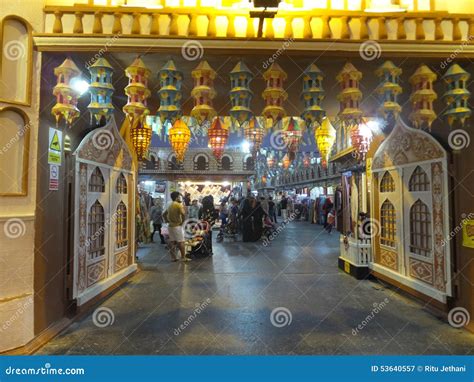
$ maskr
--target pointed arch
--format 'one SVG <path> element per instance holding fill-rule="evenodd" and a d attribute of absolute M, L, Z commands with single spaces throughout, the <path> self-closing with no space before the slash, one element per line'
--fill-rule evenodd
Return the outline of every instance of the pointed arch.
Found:
<path fill-rule="evenodd" d="M 409 191 L 414 192 L 418 192 L 429 191 L 430 189 L 430 181 L 428 176 L 426 172 L 419 166 L 417 166 L 414 170 L 410 178 L 409 183 Z"/>
<path fill-rule="evenodd" d="M 394 205 L 387 199 L 386 199 L 381 206 L 380 211 L 380 223 L 381 227 L 380 236 L 380 243 L 386 246 L 390 247 L 395 248 L 396 240 L 395 242 L 396 234 L 396 213 Z"/>
<path fill-rule="evenodd" d="M 389 171 L 386 171 L 382 177 L 380 183 L 380 192 L 395 192 L 395 183 L 393 178 Z"/>
<path fill-rule="evenodd" d="M 102 172 L 99 167 L 95 167 L 91 174 L 89 182 L 89 192 L 101 192 L 101 193 L 105 192 L 105 181 Z"/>
<path fill-rule="evenodd" d="M 432 246 L 432 237 L 431 214 L 428 206 L 419 199 L 411 206 L 410 211 L 410 249 L 411 253 L 427 257 L 431 256 Z"/>
<path fill-rule="evenodd" d="M 125 204 L 121 201 L 117 207 L 115 224 L 116 222 L 116 247 L 117 249 L 125 247 L 128 245 L 128 225 L 127 208 Z"/>
<path fill-rule="evenodd" d="M 88 248 L 88 255 L 90 259 L 94 259 L 101 256 L 105 255 L 105 216 L 104 209 L 100 202 L 97 199 L 94 204 L 90 207 L 88 221 L 88 240 L 86 245 Z"/>
<path fill-rule="evenodd" d="M 116 186 L 116 193 L 121 194 L 127 194 L 128 190 L 127 189 L 127 181 L 123 173 L 120 173 L 117 179 Z"/>

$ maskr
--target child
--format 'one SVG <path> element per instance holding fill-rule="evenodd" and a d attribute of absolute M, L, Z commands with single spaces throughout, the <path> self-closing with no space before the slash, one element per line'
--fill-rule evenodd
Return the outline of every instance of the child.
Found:
<path fill-rule="evenodd" d="M 330 235 L 333 227 L 334 227 L 335 221 L 335 210 L 333 209 L 331 209 L 328 214 L 327 217 L 327 224 L 325 228 Z"/>

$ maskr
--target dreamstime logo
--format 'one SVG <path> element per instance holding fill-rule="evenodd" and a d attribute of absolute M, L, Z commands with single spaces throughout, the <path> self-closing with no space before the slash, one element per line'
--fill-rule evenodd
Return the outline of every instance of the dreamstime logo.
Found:
<path fill-rule="evenodd" d="M 380 233 L 380 222 L 376 219 L 370 218 L 363 221 L 359 228 L 360 237 L 365 238 L 372 238 L 376 236 Z"/>
<path fill-rule="evenodd" d="M 115 318 L 113 311 L 109 308 L 105 307 L 99 307 L 94 311 L 92 316 L 92 320 L 95 326 L 102 328 L 113 325 Z"/>
<path fill-rule="evenodd" d="M 448 314 L 448 321 L 451 326 L 455 328 L 460 328 L 466 326 L 470 321 L 470 315 L 468 311 L 464 308 L 462 307 L 454 307 L 456 308 L 451 309 Z"/>
<path fill-rule="evenodd" d="M 284 150 L 287 148 L 287 144 L 286 144 L 283 132 L 283 130 L 276 130 L 271 133 L 270 138 L 270 144 L 273 149 L 278 150 Z"/>
<path fill-rule="evenodd" d="M 99 130 L 94 133 L 94 134 L 92 138 L 93 145 L 99 150 L 109 150 L 112 146 L 114 143 L 114 137 L 112 133 L 110 131 L 106 130 Z"/>
<path fill-rule="evenodd" d="M 188 238 L 196 236 L 198 233 L 198 231 L 202 231 L 206 229 L 206 223 L 204 223 L 198 219 L 192 218 L 185 220 L 185 222 L 183 223 L 185 234 Z"/>
<path fill-rule="evenodd" d="M 104 45 L 104 47 L 99 50 L 90 60 L 86 62 L 85 66 L 88 68 L 91 66 L 107 52 L 110 46 L 114 44 L 121 36 L 121 32 L 119 32 L 106 40 L 106 42 Z"/>
<path fill-rule="evenodd" d="M 355 336 L 369 324 L 374 318 L 376 314 L 377 314 L 390 302 L 388 298 L 385 298 L 382 302 L 378 303 L 377 302 L 373 303 L 373 308 L 369 314 L 358 324 L 356 328 L 352 329 L 352 335 Z"/>
<path fill-rule="evenodd" d="M 279 49 L 270 57 L 265 61 L 262 64 L 263 69 L 267 69 L 269 67 L 274 63 L 275 63 L 278 58 L 290 45 L 295 40 L 292 38 L 288 38 L 290 39 L 285 40 Z"/>
<path fill-rule="evenodd" d="M 294 213 L 291 213 L 286 220 L 282 220 L 284 221 L 274 230 L 266 237 L 263 238 L 263 246 L 267 247 L 270 243 L 272 241 L 276 238 L 277 238 L 280 233 L 285 229 L 286 225 L 295 220 L 296 216 L 298 216 Z"/>
<path fill-rule="evenodd" d="M 7 237 L 11 239 L 16 239 L 20 237 L 25 235 L 26 231 L 26 226 L 23 220 L 16 218 L 11 218 L 6 221 L 4 227 L 4 232 Z"/>
<path fill-rule="evenodd" d="M 366 60 L 367 61 L 372 61 L 381 57 L 382 49 L 380 45 L 377 41 L 371 40 L 369 40 L 362 43 L 359 48 L 359 53 L 362 59 Z"/>
<path fill-rule="evenodd" d="M 453 51 L 447 59 L 441 62 L 440 67 L 441 69 L 445 69 L 459 54 L 463 52 L 465 47 L 470 44 L 470 43 L 474 38 L 473 34 L 468 36 L 468 37 L 458 48 Z"/>
<path fill-rule="evenodd" d="M 460 232 L 461 232 L 464 224 L 469 220 L 474 218 L 474 213 L 469 213 L 467 216 L 465 213 L 461 214 L 461 223 L 457 225 L 454 229 L 450 231 L 448 237 L 447 237 L 440 241 L 442 242 L 440 243 L 443 247 L 444 246 L 454 237 Z"/>
<path fill-rule="evenodd" d="M 273 309 L 270 315 L 270 320 L 273 326 L 280 328 L 291 325 L 292 319 L 292 314 L 290 310 L 284 307 L 278 307 L 274 309 Z"/>
<path fill-rule="evenodd" d="M 194 61 L 202 58 L 203 57 L 204 49 L 202 45 L 199 41 L 193 40 L 188 40 L 182 45 L 181 52 L 183 58 L 188 61 Z"/>
<path fill-rule="evenodd" d="M 26 51 L 24 44 L 21 41 L 17 40 L 12 40 L 5 44 L 3 51 L 4 55 L 7 59 L 12 61 L 16 61 L 25 57 Z"/>
<path fill-rule="evenodd" d="M 460 129 L 456 129 L 451 132 L 448 137 L 448 142 L 450 147 L 454 150 L 461 150 L 468 147 L 470 144 L 470 138 L 468 133 L 464 130 Z"/>
<path fill-rule="evenodd" d="M 198 303 L 196 304 L 192 314 L 188 316 L 188 318 L 174 330 L 174 335 L 177 336 L 181 334 L 181 332 L 185 330 L 194 320 L 200 314 L 208 307 L 211 302 L 210 298 L 205 299 L 202 303 Z"/>

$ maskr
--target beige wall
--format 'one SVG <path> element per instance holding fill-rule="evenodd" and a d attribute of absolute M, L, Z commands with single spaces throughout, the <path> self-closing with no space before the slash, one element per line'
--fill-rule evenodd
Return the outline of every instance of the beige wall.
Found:
<path fill-rule="evenodd" d="M 36 205 L 36 172 L 39 96 L 39 75 L 41 54 L 33 53 L 33 73 L 31 87 L 31 106 L 15 105 L 0 101 L 0 107 L 15 106 L 26 112 L 30 121 L 30 151 L 28 161 L 28 184 L 26 196 L 0 197 L 0 352 L 27 344 L 33 337 L 33 298 L 34 232 L 34 224 Z M 42 11 L 43 5 L 43 0 L 20 0 L 6 1 L 2 0 L 0 8 L 0 20 L 9 15 L 20 16 L 31 24 L 33 31 L 42 31 L 43 23 Z M 11 150 L 11 156 L 16 155 L 15 150 Z M 8 156 L 10 151 L 6 151 L 3 155 Z"/>

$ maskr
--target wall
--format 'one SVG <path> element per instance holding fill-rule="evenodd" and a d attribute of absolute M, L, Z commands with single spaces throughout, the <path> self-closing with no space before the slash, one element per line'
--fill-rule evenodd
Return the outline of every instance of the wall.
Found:
<path fill-rule="evenodd" d="M 29 146 L 28 171 L 26 196 L 0 197 L 0 352 L 21 346 L 29 342 L 34 337 L 33 326 L 33 279 L 34 251 L 36 195 L 37 170 L 36 159 L 38 155 L 37 150 L 39 95 L 38 88 L 40 82 L 39 78 L 41 59 L 41 53 L 34 52 L 33 57 L 31 106 L 19 105 L 15 106 L 25 112 L 30 120 L 29 131 Z M 7 2 L 2 0 L 0 10 L 0 20 L 9 15 L 18 15 L 30 23 L 34 31 L 42 31 L 42 17 L 37 17 L 42 13 L 43 4 L 42 0 L 15 0 Z M 18 229 L 14 235 L 5 235 L 15 222 Z M 13 106 L 6 102 L 0 102 L 0 107 Z M 1 59 L 6 59 L 4 54 Z M 9 155 L 8 151 L 3 155 Z"/>

